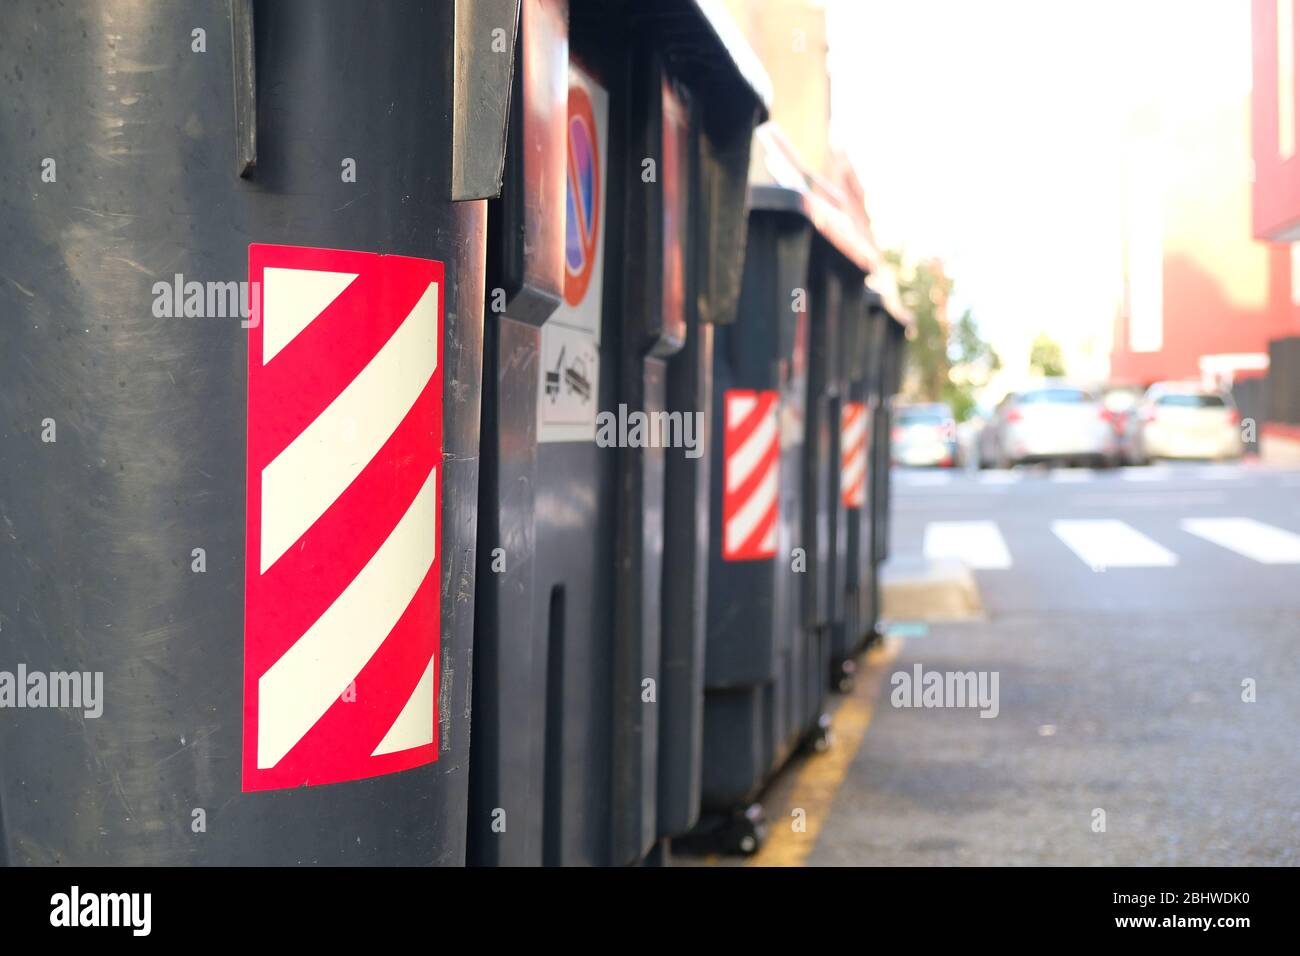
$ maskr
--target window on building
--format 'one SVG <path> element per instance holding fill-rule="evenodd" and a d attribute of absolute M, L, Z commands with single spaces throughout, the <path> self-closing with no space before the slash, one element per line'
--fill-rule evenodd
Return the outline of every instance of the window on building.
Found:
<path fill-rule="evenodd" d="M 1278 152 L 1282 160 L 1290 159 L 1295 151 L 1296 125 L 1294 15 L 1294 0 L 1277 0 L 1277 23 L 1278 87 L 1277 91 L 1278 117 Z"/>
<path fill-rule="evenodd" d="M 1292 242 L 1290 246 L 1291 301 L 1293 305 L 1300 306 L 1300 242 Z"/>

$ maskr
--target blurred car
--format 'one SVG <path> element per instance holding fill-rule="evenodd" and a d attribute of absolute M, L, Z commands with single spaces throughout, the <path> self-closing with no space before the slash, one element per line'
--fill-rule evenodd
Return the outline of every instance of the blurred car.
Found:
<path fill-rule="evenodd" d="M 983 436 L 993 416 L 993 408 L 986 403 L 976 403 L 966 420 L 957 422 L 957 465 L 966 468 L 977 468 L 981 466 Z"/>
<path fill-rule="evenodd" d="M 986 442 L 992 446 L 993 465 L 1004 468 L 1024 463 L 1063 463 L 1084 462 L 1105 467 L 1118 462 L 1119 446 L 1111 413 L 1092 390 L 1060 382 L 1049 383 L 1009 394 L 999 405 Z"/>
<path fill-rule="evenodd" d="M 1143 396 L 1143 389 L 1124 386 L 1108 388 L 1102 398 L 1103 404 L 1110 414 L 1117 441 L 1117 459 L 1120 463 L 1132 465 L 1141 463 L 1142 455 L 1139 446 L 1139 413 L 1138 406 Z"/>
<path fill-rule="evenodd" d="M 930 466 L 951 467 L 955 464 L 957 453 L 956 425 L 951 408 L 943 403 L 920 403 L 896 406 L 891 437 L 893 463 L 911 466 Z"/>
<path fill-rule="evenodd" d="M 1240 415 L 1229 394 L 1194 383 L 1161 382 L 1150 386 L 1139 407 L 1138 422 L 1138 446 L 1142 462 L 1166 458 L 1183 458 L 1225 460 L 1241 458 L 1243 450 L 1240 431 Z"/>
<path fill-rule="evenodd" d="M 975 465 L 982 469 L 997 467 L 1001 464 L 1001 444 L 1002 416 L 1006 408 L 1016 397 L 1015 392 L 1009 392 L 992 408 L 981 408 L 977 410 L 981 423 L 976 433 L 973 455 Z"/>

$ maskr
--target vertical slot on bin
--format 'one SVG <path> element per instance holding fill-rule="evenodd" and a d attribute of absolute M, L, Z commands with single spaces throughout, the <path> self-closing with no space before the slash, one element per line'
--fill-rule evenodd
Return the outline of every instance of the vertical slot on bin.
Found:
<path fill-rule="evenodd" d="M 543 866 L 561 865 L 562 794 L 561 775 L 564 771 L 564 707 L 566 699 L 564 680 L 565 587 L 558 584 L 551 589 L 548 609 L 546 639 L 546 697 L 543 791 L 545 804 L 542 852 Z"/>

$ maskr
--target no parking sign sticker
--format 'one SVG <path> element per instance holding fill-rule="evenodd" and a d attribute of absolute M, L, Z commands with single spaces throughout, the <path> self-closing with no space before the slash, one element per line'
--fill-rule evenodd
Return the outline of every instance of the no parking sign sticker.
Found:
<path fill-rule="evenodd" d="M 542 328 L 538 407 L 538 437 L 541 442 L 593 441 L 595 437 L 596 405 L 598 398 L 606 204 L 608 121 L 608 93 L 581 69 L 571 64 L 567 124 L 565 284 L 562 303 Z"/>

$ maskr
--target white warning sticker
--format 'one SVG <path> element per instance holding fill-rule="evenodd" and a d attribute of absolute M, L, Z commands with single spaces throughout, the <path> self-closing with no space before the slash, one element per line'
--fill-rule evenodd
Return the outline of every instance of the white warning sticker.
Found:
<path fill-rule="evenodd" d="M 599 351 L 596 338 L 587 331 L 549 323 L 543 327 L 541 358 L 541 394 L 539 398 L 539 438 L 543 441 L 590 441 L 595 439 L 596 402 L 599 378 Z"/>

